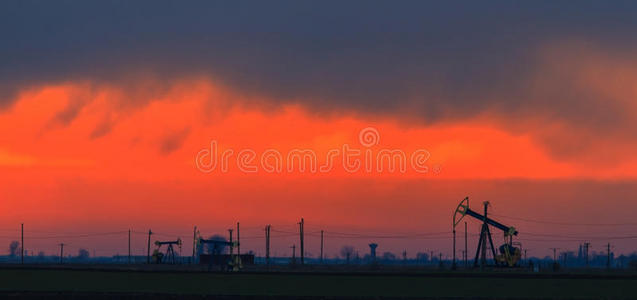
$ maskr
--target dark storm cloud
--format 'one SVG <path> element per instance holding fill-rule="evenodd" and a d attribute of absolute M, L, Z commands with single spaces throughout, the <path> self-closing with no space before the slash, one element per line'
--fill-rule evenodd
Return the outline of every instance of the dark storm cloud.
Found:
<path fill-rule="evenodd" d="M 166 155 L 178 150 L 182 147 L 184 142 L 188 136 L 190 132 L 190 128 L 188 127 L 176 132 L 173 132 L 163 137 L 160 143 L 160 154 Z"/>
<path fill-rule="evenodd" d="M 537 78 L 538 49 L 548 43 L 572 39 L 605 46 L 621 54 L 630 53 L 637 41 L 637 1 L 528 1 L 459 1 L 249 1 L 3 1 L 0 5 L 0 98 L 0 105 L 8 106 L 11 93 L 23 86 L 36 83 L 83 79 L 117 81 L 141 73 L 167 79 L 191 75 L 206 75 L 243 91 L 265 94 L 282 101 L 303 101 L 315 108 L 352 110 L 372 113 L 405 112 L 428 122 L 470 117 L 485 111 L 496 111 L 516 118 L 539 113 L 575 125 L 586 119 L 590 128 L 606 128 L 618 124 L 623 127 L 632 122 L 624 107 L 611 105 L 577 86 L 569 86 L 569 78 L 553 77 L 544 92 L 538 95 L 529 89 L 529 78 Z"/>
<path fill-rule="evenodd" d="M 113 124 L 113 123 L 108 120 L 102 120 L 93 130 L 90 134 L 90 138 L 93 139 L 99 138 L 106 135 L 112 130 Z"/>

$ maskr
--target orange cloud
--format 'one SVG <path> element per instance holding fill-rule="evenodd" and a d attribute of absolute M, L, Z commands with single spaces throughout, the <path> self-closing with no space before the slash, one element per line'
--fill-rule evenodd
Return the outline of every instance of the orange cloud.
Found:
<path fill-rule="evenodd" d="M 31 165 L 36 173 L 39 165 L 57 166 L 61 169 L 80 168 L 76 172 L 100 178 L 127 178 L 153 181 L 174 178 L 202 179 L 210 176 L 197 171 L 194 165 L 195 155 L 214 139 L 221 148 L 235 151 L 228 161 L 236 165 L 237 153 L 243 149 L 253 149 L 258 155 L 269 149 L 276 149 L 285 155 L 294 149 L 310 149 L 316 153 L 318 165 L 326 163 L 329 150 L 334 149 L 342 150 L 344 144 L 362 151 L 370 150 L 374 159 L 384 149 L 405 151 L 407 160 L 410 154 L 424 148 L 429 154 L 426 164 L 428 168 L 438 167 L 437 171 L 424 174 L 416 172 L 357 172 L 350 174 L 338 168 L 342 161 L 338 155 L 334 170 L 322 176 L 385 176 L 425 178 L 549 178 L 634 176 L 634 174 L 606 172 L 591 174 L 576 162 L 557 161 L 536 144 L 532 133 L 512 135 L 507 129 L 477 119 L 460 122 L 427 126 L 421 125 L 406 127 L 403 121 L 392 117 L 358 116 L 346 113 L 326 117 L 310 113 L 307 107 L 292 105 L 265 107 L 259 103 L 268 103 L 267 99 L 249 98 L 222 88 L 207 80 L 192 80 L 175 83 L 166 94 L 160 96 L 136 94 L 135 97 L 148 97 L 143 106 L 122 108 L 121 103 L 126 101 L 125 91 L 111 86 L 68 85 L 46 86 L 23 93 L 13 107 L 0 115 L 5 167 L 18 163 Z M 380 139 L 378 144 L 368 148 L 360 144 L 358 134 L 361 129 L 371 126 L 379 131 Z M 75 112 L 70 116 L 66 113 L 65 122 L 58 124 L 61 113 L 68 111 L 70 105 Z M 296 176 L 303 175 L 283 173 L 276 176 Z M 239 170 L 230 166 L 230 176 Z M 253 164 L 259 165 L 258 157 Z"/>
<path fill-rule="evenodd" d="M 426 225 L 436 230 L 446 230 L 444 218 L 432 217 L 425 221 L 419 214 L 405 214 L 415 208 L 446 211 L 467 194 L 484 192 L 485 187 L 464 189 L 462 185 L 450 187 L 446 190 L 433 187 L 437 181 L 444 187 L 449 181 L 520 178 L 525 180 L 634 179 L 637 174 L 634 161 L 627 161 L 617 167 L 592 171 L 589 165 L 572 160 L 560 161 L 548 154 L 531 133 L 514 135 L 508 129 L 479 118 L 459 122 L 430 125 L 409 124 L 393 116 L 360 116 L 345 111 L 327 116 L 312 113 L 311 108 L 298 105 L 268 106 L 269 100 L 229 90 L 207 79 L 193 79 L 176 82 L 161 94 L 128 93 L 128 89 L 84 83 L 43 86 L 23 92 L 12 107 L 0 113 L 0 188 L 3 192 L 3 227 L 13 226 L 15 222 L 26 222 L 35 228 L 52 227 L 61 230 L 79 225 L 88 231 L 110 231 L 114 227 L 144 228 L 154 223 L 156 227 L 189 226 L 194 222 L 207 228 L 229 223 L 238 218 L 249 220 L 255 226 L 269 222 L 292 223 L 301 215 L 320 223 L 353 228 L 366 224 L 380 227 L 397 228 L 404 225 L 416 230 Z M 344 144 L 376 155 L 383 149 L 399 149 L 409 154 L 424 148 L 431 155 L 426 159 L 427 172 L 368 172 L 364 169 L 351 173 L 343 170 L 341 160 L 335 161 L 333 170 L 325 173 L 291 172 L 246 174 L 236 167 L 237 154 L 243 149 L 251 149 L 259 155 L 272 148 L 286 154 L 294 149 L 312 149 L 317 155 L 319 165 L 326 163 L 326 155 L 332 149 L 342 149 Z M 211 139 L 217 141 L 220 151 L 233 149 L 228 173 L 217 172 L 205 173 L 196 169 L 195 158 L 198 152 L 210 146 Z M 358 132 L 367 127 L 377 128 L 379 135 L 378 144 L 370 147 L 361 144 Z M 429 189 L 419 190 L 414 183 L 422 180 L 429 182 Z M 384 212 L 392 212 L 393 217 L 381 218 Z M 409 185 L 410 196 L 403 190 L 405 185 Z M 140 105 L 126 103 L 134 98 Z M 37 247 L 50 247 L 42 242 Z"/>

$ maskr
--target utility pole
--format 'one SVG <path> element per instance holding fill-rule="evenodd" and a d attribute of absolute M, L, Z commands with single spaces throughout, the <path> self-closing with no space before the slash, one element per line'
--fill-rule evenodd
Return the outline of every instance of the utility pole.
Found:
<path fill-rule="evenodd" d="M 147 264 L 150 264 L 151 260 L 150 259 L 150 254 L 151 238 L 152 232 L 149 228 L 148 234 L 148 238 L 147 255 Z"/>
<path fill-rule="evenodd" d="M 128 233 L 128 264 L 132 263 L 131 262 L 131 231 L 129 228 Z"/>
<path fill-rule="evenodd" d="M 266 264 L 269 265 L 270 263 L 270 231 L 271 225 L 266 225 L 265 229 L 266 245 Z"/>
<path fill-rule="evenodd" d="M 193 265 L 195 263 L 196 249 L 197 241 L 196 243 L 197 231 L 197 226 L 194 226 L 193 231 L 193 242 L 192 257 L 192 261 Z"/>
<path fill-rule="evenodd" d="M 525 264 L 529 265 L 528 264 L 527 255 L 527 249 L 524 249 L 524 260 Z"/>
<path fill-rule="evenodd" d="M 452 270 L 455 270 L 456 268 L 456 234 L 455 225 L 454 223 L 453 230 L 453 251 L 452 266 Z"/>
<path fill-rule="evenodd" d="M 462 256 L 464 260 L 466 253 L 466 252 L 465 250 L 461 250 Z M 466 265 L 467 263 L 466 258 L 464 261 L 465 263 L 465 267 L 468 265 Z"/>
<path fill-rule="evenodd" d="M 241 256 L 240 255 L 240 224 L 241 223 L 237 222 L 237 255 Z"/>
<path fill-rule="evenodd" d="M 234 261 L 233 256 L 233 251 L 234 247 L 233 242 L 233 234 L 232 236 L 233 229 L 228 229 L 229 235 L 230 249 L 230 253 L 231 261 L 235 262 Z"/>
<path fill-rule="evenodd" d="M 21 227 L 21 264 L 24 264 L 24 250 L 25 252 L 24 243 L 24 225 L 22 222 Z"/>
<path fill-rule="evenodd" d="M 304 220 L 302 217 L 301 220 L 299 224 L 300 228 L 299 226 L 300 232 L 299 230 L 300 236 L 300 260 L 301 264 L 304 264 Z"/>
<path fill-rule="evenodd" d="M 321 230 L 321 235 L 320 252 L 320 262 L 323 263 L 323 258 L 324 242 L 324 230 Z"/>
<path fill-rule="evenodd" d="M 465 267 L 468 267 L 468 254 L 467 249 L 468 251 L 467 234 L 467 223 L 466 221 L 464 222 L 465 228 L 465 246 L 464 255 Z"/>
<path fill-rule="evenodd" d="M 434 254 L 434 251 L 430 251 L 430 261 L 433 265 Z"/>
<path fill-rule="evenodd" d="M 60 243 L 62 244 L 59 244 L 61 248 L 60 253 L 60 264 L 64 263 L 63 262 L 63 255 L 64 243 Z"/>
<path fill-rule="evenodd" d="M 291 248 L 292 248 L 293 252 L 292 259 L 292 263 L 295 263 L 295 253 L 296 247 L 294 243 Z"/>
<path fill-rule="evenodd" d="M 587 268 L 589 263 L 588 259 L 588 255 L 590 244 L 589 242 L 585 242 L 584 244 L 585 254 L 585 261 Z"/>
<path fill-rule="evenodd" d="M 607 268 L 610 268 L 610 243 L 608 243 L 607 246 Z"/>
<path fill-rule="evenodd" d="M 561 248 L 548 248 L 553 250 L 553 254 L 554 254 L 553 256 L 554 264 L 557 264 L 556 251 L 557 250 Z"/>

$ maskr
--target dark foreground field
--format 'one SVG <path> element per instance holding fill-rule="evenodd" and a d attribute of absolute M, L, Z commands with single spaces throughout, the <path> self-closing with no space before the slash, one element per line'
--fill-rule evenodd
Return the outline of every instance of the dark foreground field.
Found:
<path fill-rule="evenodd" d="M 2 296 L 9 297 L 76 299 L 306 299 L 400 299 L 409 298 L 432 299 L 631 299 L 637 298 L 637 276 L 633 275 L 504 273 L 466 273 L 436 272 L 405 274 L 369 273 L 340 273 L 336 272 L 306 273 L 277 272 L 273 273 L 218 273 L 163 271 L 140 271 L 106 269 L 4 268 L 0 270 L 0 288 Z"/>

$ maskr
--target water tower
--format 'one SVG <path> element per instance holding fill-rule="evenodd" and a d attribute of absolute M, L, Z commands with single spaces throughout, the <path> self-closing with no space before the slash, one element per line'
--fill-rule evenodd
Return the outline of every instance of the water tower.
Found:
<path fill-rule="evenodd" d="M 376 249 L 378 245 L 375 243 L 371 243 L 370 245 L 369 243 L 370 251 L 371 260 L 376 261 Z"/>

